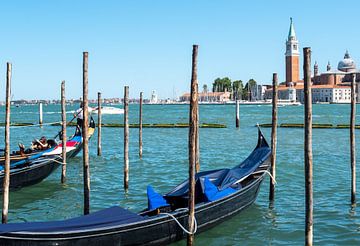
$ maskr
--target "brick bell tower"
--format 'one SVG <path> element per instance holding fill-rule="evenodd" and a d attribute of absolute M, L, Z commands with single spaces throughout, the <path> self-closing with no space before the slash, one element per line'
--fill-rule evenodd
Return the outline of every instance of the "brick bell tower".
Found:
<path fill-rule="evenodd" d="M 290 18 L 290 27 L 287 41 L 286 42 L 286 51 L 285 55 L 286 59 L 286 86 L 289 86 L 290 82 L 295 82 L 299 81 L 299 50 L 298 41 L 296 37 L 295 30 L 293 24 L 292 18 Z"/>

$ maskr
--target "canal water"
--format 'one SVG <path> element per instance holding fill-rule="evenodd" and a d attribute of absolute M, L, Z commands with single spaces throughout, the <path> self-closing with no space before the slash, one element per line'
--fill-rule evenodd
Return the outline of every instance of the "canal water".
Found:
<path fill-rule="evenodd" d="M 127 208 L 135 212 L 147 207 L 146 186 L 150 183 L 159 193 L 165 193 L 187 177 L 188 155 L 187 149 L 188 129 L 157 128 L 159 129 L 143 128 L 143 160 L 138 159 L 138 129 L 130 129 L 130 188 L 126 195 L 123 189 L 123 128 L 103 128 L 103 157 L 96 157 L 96 132 L 90 142 L 91 202 L 91 212 L 116 205 Z M 276 199 L 272 209 L 268 205 L 269 177 L 265 179 L 256 202 L 240 214 L 212 229 L 195 237 L 197 245 L 300 245 L 304 243 L 304 196 L 303 129 L 278 128 L 277 174 Z M 350 184 L 349 129 L 313 129 L 314 183 L 314 242 L 318 245 L 360 245 L 360 207 L 350 208 Z M 240 105 L 240 129 L 235 129 L 235 105 L 200 105 L 200 123 L 222 123 L 229 127 L 222 129 L 200 129 L 200 154 L 201 170 L 205 170 L 225 167 L 229 168 L 240 163 L 255 148 L 257 137 L 256 123 L 271 123 L 271 105 Z M 67 168 L 67 181 L 65 185 L 60 184 L 60 168 L 40 184 L 10 192 L 9 222 L 58 220 L 81 215 L 83 210 L 82 159 L 80 152 L 79 156 L 69 161 Z M 144 105 L 144 123 L 188 123 L 189 105 Z M 350 105 L 313 105 L 313 123 L 349 124 Z M 50 138 L 57 134 L 59 127 L 51 126 L 41 127 L 11 127 L 11 143 L 14 150 L 20 141 L 28 146 L 33 138 L 44 135 Z M 12 107 L 11 121 L 36 123 L 38 119 L 37 106 Z M 286 106 L 279 108 L 279 123 L 303 123 L 303 106 Z M 60 121 L 60 105 L 44 105 L 44 123 Z M 123 115 L 103 115 L 103 123 L 123 123 Z M 138 123 L 138 105 L 130 105 L 130 123 Z M 68 120 L 72 118 L 71 110 L 75 109 L 75 105 L 66 107 Z M 263 131 L 269 142 L 271 129 L 265 127 Z M 4 107 L 0 107 L 0 121 L 4 121 Z M 5 136 L 3 126 L 0 130 L 0 140 Z M 185 245 L 184 240 L 173 245 Z M 74 129 L 69 127 L 67 132 L 71 134 Z M 359 112 L 356 121 L 360 122 Z M 356 161 L 360 163 L 359 156 Z"/>

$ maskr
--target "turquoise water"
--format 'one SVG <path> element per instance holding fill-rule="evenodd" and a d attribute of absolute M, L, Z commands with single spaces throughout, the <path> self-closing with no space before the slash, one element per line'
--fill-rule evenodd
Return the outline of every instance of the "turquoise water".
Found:
<path fill-rule="evenodd" d="M 91 189 L 91 212 L 114 205 L 119 205 L 134 211 L 138 211 L 147 206 L 146 197 L 146 187 L 149 183 L 158 191 L 164 193 L 187 177 L 187 147 L 188 129 L 154 129 L 144 128 L 143 133 L 143 160 L 138 159 L 138 129 L 130 129 L 130 189 L 126 195 L 123 189 L 123 128 L 103 128 L 103 157 L 96 157 L 96 132 L 90 143 Z M 301 245 L 304 241 L 304 180 L 303 157 L 303 129 L 278 128 L 277 174 L 276 199 L 273 208 L 269 208 L 268 196 L 269 178 L 265 179 L 257 201 L 247 210 L 207 232 L 196 236 L 197 245 Z M 360 245 L 360 224 L 359 207 L 350 209 L 350 180 L 349 129 L 313 129 L 314 176 L 314 242 L 318 245 Z M 256 123 L 271 123 L 271 106 L 243 105 L 240 110 L 240 129 L 235 129 L 235 105 L 200 105 L 200 122 L 225 123 L 229 127 L 224 129 L 200 129 L 201 170 L 225 167 L 231 167 L 241 162 L 254 148 L 257 140 Z M 9 218 L 10 222 L 63 219 L 81 215 L 83 202 L 82 169 L 82 158 L 80 154 L 68 163 L 67 184 L 60 185 L 60 168 L 41 183 L 10 193 L 10 205 Z M 144 105 L 144 123 L 171 123 L 188 121 L 188 105 Z M 313 123 L 348 124 L 350 105 L 313 105 Z M 45 135 L 49 137 L 56 135 L 58 127 L 41 127 L 11 128 L 11 141 L 13 148 L 20 141 L 28 145 L 34 137 Z M 279 108 L 279 123 L 301 123 L 303 119 L 303 106 L 287 106 Z M 12 107 L 11 121 L 37 123 L 37 106 Z M 49 105 L 44 107 L 44 122 L 60 121 L 60 105 Z M 103 115 L 103 123 L 123 123 L 123 115 Z M 130 105 L 130 123 L 138 122 L 138 105 Z M 270 142 L 270 128 L 263 128 L 264 134 Z M 0 121 L 4 119 L 4 107 L 0 107 Z M 0 127 L 0 139 L 3 139 L 4 130 Z M 68 112 L 76 106 L 68 106 Z M 360 122 L 359 110 L 356 122 Z M 69 135 L 74 128 L 68 128 Z M 174 245 L 184 245 L 183 241 Z M 70 113 L 66 116 L 71 119 Z"/>

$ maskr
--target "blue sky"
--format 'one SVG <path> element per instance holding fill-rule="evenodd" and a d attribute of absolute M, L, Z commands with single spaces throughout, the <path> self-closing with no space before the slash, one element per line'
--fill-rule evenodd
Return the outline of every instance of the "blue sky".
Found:
<path fill-rule="evenodd" d="M 359 7 L 358 1 L 345 1 L 346 5 L 339 1 L 233 1 L 229 0 L 217 1 L 212 0 L 194 1 L 139 1 L 135 0 L 123 1 L 15 1 L 1 1 L 0 6 L 1 36 L 0 41 L 0 89 L 4 97 L 6 62 L 10 61 L 13 65 L 12 93 L 15 99 L 59 99 L 61 79 L 66 81 L 67 98 L 79 98 L 82 93 L 82 51 L 89 51 L 89 98 L 96 98 L 97 92 L 101 91 L 104 97 L 123 97 L 123 85 L 130 85 L 130 96 L 136 98 L 141 90 L 148 99 L 152 90 L 156 90 L 160 98 L 173 97 L 189 90 L 191 71 L 191 53 L 193 44 L 199 44 L 198 77 L 200 86 L 206 84 L 210 85 L 216 77 L 228 76 L 233 80 L 240 79 L 247 82 L 251 77 L 262 84 L 271 83 L 272 72 L 278 72 L 280 81 L 284 80 L 284 63 L 285 41 L 289 27 L 289 18 L 293 17 L 296 32 L 301 49 L 306 46 L 312 47 L 312 61 L 318 61 L 320 72 L 324 71 L 328 60 L 334 69 L 347 48 L 354 60 L 360 62 Z"/>

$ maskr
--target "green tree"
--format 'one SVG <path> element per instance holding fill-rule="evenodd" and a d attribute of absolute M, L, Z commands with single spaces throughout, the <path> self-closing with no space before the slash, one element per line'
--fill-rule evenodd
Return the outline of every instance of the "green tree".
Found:
<path fill-rule="evenodd" d="M 214 80 L 213 85 L 213 92 L 219 92 L 220 88 L 220 84 L 221 80 L 222 79 L 218 78 Z"/>
<path fill-rule="evenodd" d="M 243 89 L 243 84 L 242 80 L 235 80 L 237 81 L 233 81 L 232 85 L 233 99 L 240 99 L 241 101 L 242 97 Z"/>
<path fill-rule="evenodd" d="M 256 90 L 257 83 L 254 79 L 250 79 L 246 84 L 244 89 L 243 92 L 243 98 L 246 100 L 252 101 L 253 97 L 254 98 Z"/>
<path fill-rule="evenodd" d="M 207 93 L 208 92 L 208 88 L 207 84 L 204 84 L 203 87 L 203 93 Z"/>
<path fill-rule="evenodd" d="M 213 92 L 223 92 L 227 91 L 231 92 L 232 90 L 232 85 L 231 80 L 227 77 L 223 77 L 225 78 L 218 78 L 214 80 L 213 85 Z"/>
<path fill-rule="evenodd" d="M 227 77 L 226 77 L 222 79 L 223 89 L 222 91 L 226 91 L 231 92 L 232 90 L 232 84 L 231 80 Z"/>

